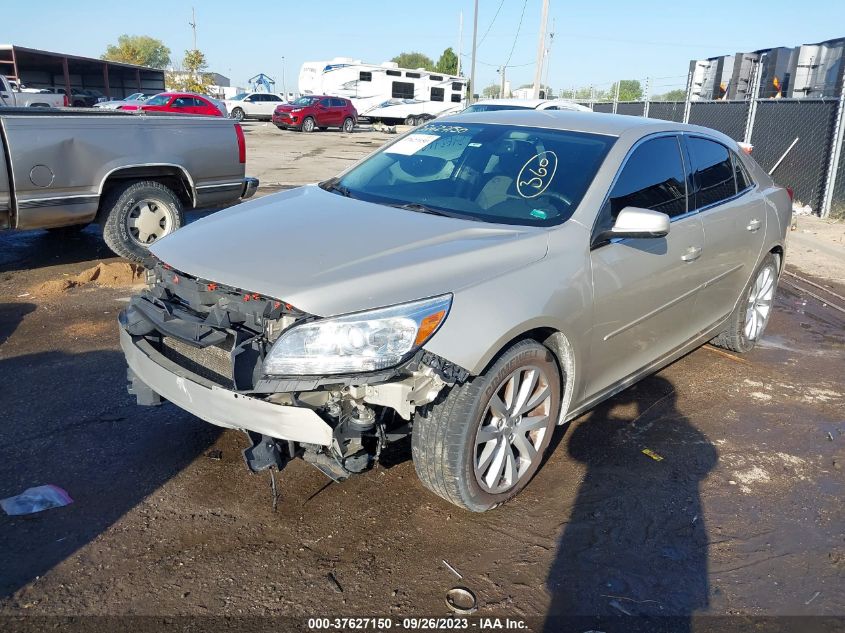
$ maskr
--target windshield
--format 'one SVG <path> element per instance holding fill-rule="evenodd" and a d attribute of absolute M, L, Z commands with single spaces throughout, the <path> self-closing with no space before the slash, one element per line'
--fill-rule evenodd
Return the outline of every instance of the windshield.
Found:
<path fill-rule="evenodd" d="M 302 96 L 293 101 L 291 105 L 302 106 L 308 106 L 314 103 L 318 100 L 316 97 L 306 96 Z"/>
<path fill-rule="evenodd" d="M 145 103 L 145 105 L 158 106 L 162 106 L 167 104 L 171 100 L 171 95 L 165 94 L 160 94 L 148 99 Z"/>
<path fill-rule="evenodd" d="M 473 104 L 462 111 L 462 113 L 485 112 L 490 111 L 513 110 L 519 110 L 534 109 L 528 106 L 511 104 Z"/>
<path fill-rule="evenodd" d="M 419 128 L 411 134 L 401 138 L 350 171 L 340 179 L 323 183 L 324 188 L 350 197 L 393 206 L 417 205 L 410 210 L 437 212 L 464 218 L 497 223 L 547 226 L 565 222 L 577 207 L 609 149 L 615 141 L 615 137 L 576 132 L 491 124 L 441 124 L 434 122 Z"/>
<path fill-rule="evenodd" d="M 229 100 L 236 101 L 242 100 L 246 97 L 248 93 L 239 93 L 229 98 Z"/>

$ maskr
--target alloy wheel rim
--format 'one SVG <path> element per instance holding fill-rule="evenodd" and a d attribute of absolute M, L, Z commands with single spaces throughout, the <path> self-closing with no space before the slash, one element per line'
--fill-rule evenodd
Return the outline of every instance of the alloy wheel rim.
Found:
<path fill-rule="evenodd" d="M 521 367 L 510 374 L 499 384 L 487 404 L 475 437 L 473 463 L 474 471 L 477 482 L 484 491 L 493 494 L 500 494 L 513 488 L 542 456 L 540 449 L 548 431 L 548 426 L 552 403 L 552 393 L 548 377 L 540 367 L 533 365 Z"/>
<path fill-rule="evenodd" d="M 242 121 L 244 115 L 242 110 L 240 109 L 236 109 L 233 113 L 233 118 L 237 121 Z"/>
<path fill-rule="evenodd" d="M 174 223 L 172 213 L 168 205 L 160 201 L 151 199 L 144 199 L 135 203 L 128 213 L 126 223 L 131 238 L 137 243 L 146 247 L 162 237 L 172 232 Z"/>
<path fill-rule="evenodd" d="M 309 132 L 313 130 L 314 125 L 313 121 L 311 119 L 307 119 L 304 123 L 303 126 L 305 130 L 305 131 Z"/>
<path fill-rule="evenodd" d="M 772 267 L 766 265 L 758 274 L 749 292 L 747 299 L 744 332 L 746 338 L 751 341 L 755 341 L 761 336 L 770 315 L 774 296 L 776 276 Z"/>

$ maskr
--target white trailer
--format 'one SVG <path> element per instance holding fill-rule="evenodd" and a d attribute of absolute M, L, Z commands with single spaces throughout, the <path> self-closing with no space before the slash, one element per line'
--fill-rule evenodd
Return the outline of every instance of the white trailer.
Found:
<path fill-rule="evenodd" d="M 392 101 L 396 103 L 400 101 L 415 107 L 403 108 L 409 110 L 404 115 L 401 122 L 411 118 L 420 119 L 433 118 L 442 111 L 465 103 L 467 79 L 460 77 L 418 69 L 399 68 L 395 62 L 384 62 L 379 65 L 367 64 L 359 60 L 339 57 L 329 61 L 305 62 L 302 67 L 299 76 L 299 92 L 303 95 L 322 95 L 343 97 L 351 100 L 360 116 L 369 117 L 368 112 Z"/>

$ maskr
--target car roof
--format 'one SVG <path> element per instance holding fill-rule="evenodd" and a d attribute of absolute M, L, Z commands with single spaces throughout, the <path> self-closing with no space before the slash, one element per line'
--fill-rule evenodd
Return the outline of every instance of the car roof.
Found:
<path fill-rule="evenodd" d="M 442 121 L 459 121 L 475 123 L 489 123 L 573 131 L 614 136 L 620 136 L 629 132 L 641 136 L 663 131 L 695 132 L 704 134 L 717 138 L 732 148 L 736 145 L 735 141 L 715 130 L 699 126 L 637 116 L 563 110 L 526 110 L 502 110 L 454 114 L 443 117 Z"/>
<path fill-rule="evenodd" d="M 530 99 L 508 98 L 501 99 L 487 99 L 475 101 L 472 105 L 480 104 L 481 105 L 510 105 L 521 106 L 525 108 L 536 108 L 547 101 L 542 99 Z"/>

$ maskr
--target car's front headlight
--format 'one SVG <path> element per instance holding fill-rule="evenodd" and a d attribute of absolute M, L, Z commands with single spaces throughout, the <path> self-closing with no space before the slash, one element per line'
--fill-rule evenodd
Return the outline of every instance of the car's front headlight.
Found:
<path fill-rule="evenodd" d="M 380 370 L 397 365 L 410 353 L 414 352 L 427 342 L 444 321 L 451 306 L 452 295 L 443 295 L 436 297 L 389 307 L 319 320 L 292 327 L 281 335 L 269 352 L 264 362 L 264 370 L 266 375 L 318 375 L 356 373 Z"/>

